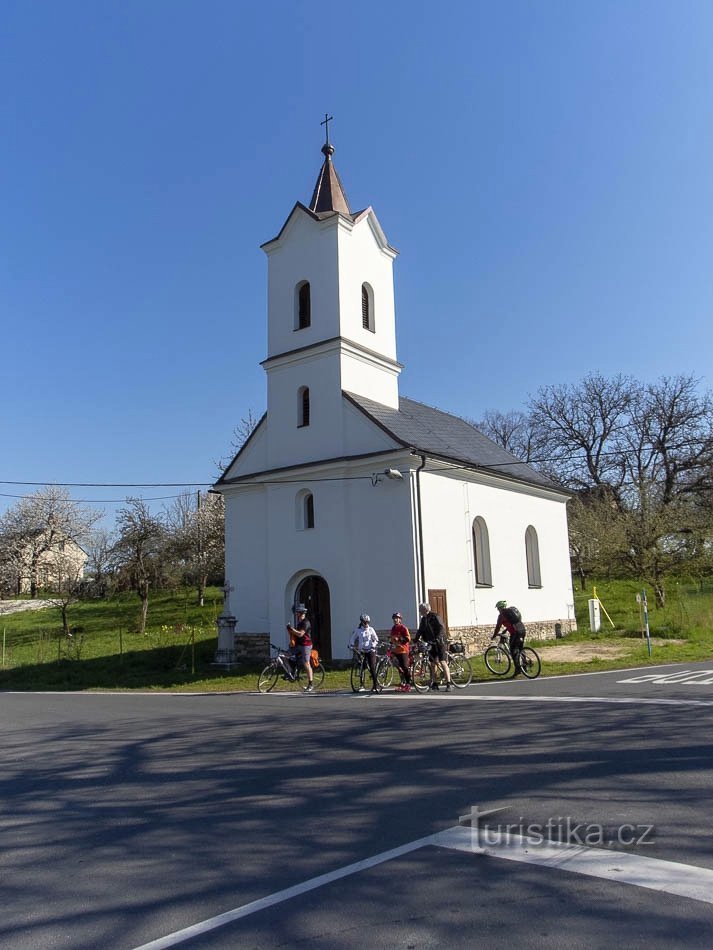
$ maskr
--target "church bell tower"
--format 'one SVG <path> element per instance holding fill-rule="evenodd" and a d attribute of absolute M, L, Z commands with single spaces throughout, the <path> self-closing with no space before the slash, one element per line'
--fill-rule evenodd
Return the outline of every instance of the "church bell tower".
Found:
<path fill-rule="evenodd" d="M 396 358 L 393 264 L 397 252 L 390 246 L 371 206 L 353 213 L 332 159 L 335 151 L 327 133 L 322 152 L 324 157 L 309 206 L 297 201 L 277 236 L 262 246 L 268 258 L 268 354 L 262 365 L 267 374 L 268 456 L 271 468 L 318 459 L 336 458 L 344 453 L 342 391 L 364 396 L 393 408 L 398 408 L 398 377 L 401 367 Z"/>

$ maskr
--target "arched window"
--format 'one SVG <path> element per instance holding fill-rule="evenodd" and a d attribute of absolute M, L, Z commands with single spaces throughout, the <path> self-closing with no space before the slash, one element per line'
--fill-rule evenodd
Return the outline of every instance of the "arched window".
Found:
<path fill-rule="evenodd" d="M 528 581 L 529 586 L 538 588 L 542 586 L 541 577 L 538 536 L 534 527 L 530 525 L 526 530 L 525 535 L 525 543 Z"/>
<path fill-rule="evenodd" d="M 296 526 L 298 530 L 313 529 L 315 524 L 314 515 L 314 498 L 311 492 L 307 490 L 302 490 L 297 493 L 295 501 L 295 506 Z"/>
<path fill-rule="evenodd" d="M 314 528 L 314 499 L 312 493 L 307 493 L 304 500 L 304 528 L 309 529 Z"/>
<path fill-rule="evenodd" d="M 479 516 L 474 519 L 472 530 L 473 538 L 473 551 L 476 587 L 492 587 L 492 578 L 489 543 L 489 536 L 486 522 Z"/>
<path fill-rule="evenodd" d="M 374 308 L 374 301 L 373 290 L 369 284 L 363 283 L 361 291 L 362 317 L 362 327 L 375 333 Z"/>
<path fill-rule="evenodd" d="M 311 326 L 311 292 L 309 282 L 303 281 L 296 286 L 296 296 L 295 329 L 303 329 Z"/>
<path fill-rule="evenodd" d="M 310 425 L 310 396 L 308 387 L 301 387 L 298 391 L 298 427 L 305 427 Z"/>

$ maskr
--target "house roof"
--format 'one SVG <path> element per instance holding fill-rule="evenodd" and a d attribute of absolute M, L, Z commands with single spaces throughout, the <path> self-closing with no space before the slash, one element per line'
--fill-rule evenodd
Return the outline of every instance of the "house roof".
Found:
<path fill-rule="evenodd" d="M 417 452 L 472 468 L 486 470 L 499 476 L 529 483 L 567 494 L 562 487 L 517 458 L 464 419 L 401 396 L 398 410 L 352 393 L 343 393 L 353 404 L 397 441 Z"/>

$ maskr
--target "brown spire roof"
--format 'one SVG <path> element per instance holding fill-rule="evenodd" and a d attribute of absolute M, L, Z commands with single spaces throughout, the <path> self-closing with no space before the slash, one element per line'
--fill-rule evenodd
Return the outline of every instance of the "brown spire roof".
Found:
<path fill-rule="evenodd" d="M 337 172 L 332 162 L 331 157 L 334 152 L 334 147 L 327 143 L 322 147 L 321 152 L 326 156 L 320 171 L 309 206 L 309 210 L 315 213 L 336 212 L 346 215 L 351 214 L 347 198 Z"/>

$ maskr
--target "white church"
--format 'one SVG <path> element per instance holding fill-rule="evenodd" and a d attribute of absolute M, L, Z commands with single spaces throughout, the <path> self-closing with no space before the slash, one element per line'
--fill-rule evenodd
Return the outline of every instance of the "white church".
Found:
<path fill-rule="evenodd" d="M 268 323 L 266 412 L 214 488 L 224 495 L 226 514 L 226 582 L 231 588 L 230 604 L 237 619 L 236 654 L 267 655 L 270 642 L 285 645 L 285 626 L 298 602 L 307 606 L 317 647 L 326 660 L 347 658 L 347 639 L 364 611 L 378 632 L 390 629 L 392 612 L 400 611 L 410 629 L 417 625 L 419 601 L 428 601 L 443 618 L 452 638 L 463 639 L 471 652 L 480 648 L 495 624 L 495 602 L 502 598 L 519 606 L 530 636 L 552 637 L 575 629 L 566 511 L 567 493 L 458 417 L 400 395 L 393 276 L 395 252 L 371 207 L 352 213 L 332 159 L 334 149 L 327 139 L 323 162 L 309 206 L 297 201 L 277 236 L 262 246 L 268 258 Z"/>

